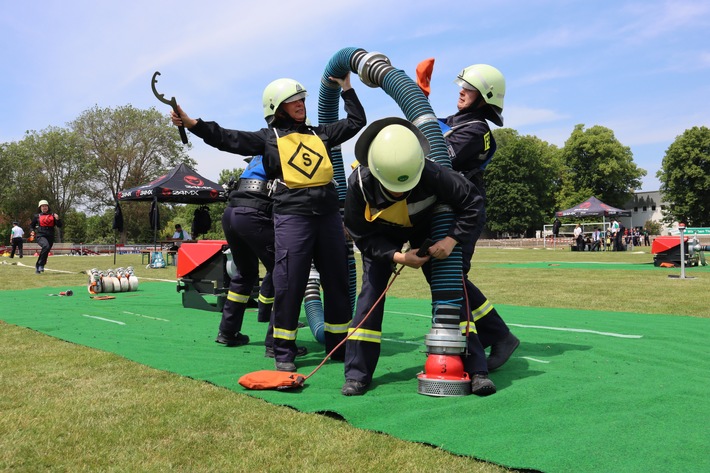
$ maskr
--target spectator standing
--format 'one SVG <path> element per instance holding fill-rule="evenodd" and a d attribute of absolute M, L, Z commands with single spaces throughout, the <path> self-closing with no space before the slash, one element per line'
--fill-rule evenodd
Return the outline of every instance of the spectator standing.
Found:
<path fill-rule="evenodd" d="M 624 238 L 623 240 L 625 234 L 626 228 L 618 222 L 615 221 L 614 223 L 619 226 L 615 234 L 615 251 L 625 251 L 624 242 Z"/>
<path fill-rule="evenodd" d="M 14 221 L 13 226 L 11 230 L 11 234 L 10 238 L 12 247 L 11 251 L 10 258 L 14 258 L 15 253 L 17 252 L 19 258 L 23 258 L 23 241 L 24 231 L 19 225 L 19 221 Z"/>
<path fill-rule="evenodd" d="M 559 233 L 561 225 L 561 220 L 560 222 L 559 218 L 555 217 L 555 219 L 553 222 L 552 228 L 553 236 L 555 239 L 559 237 Z"/>
<path fill-rule="evenodd" d="M 602 229 L 598 228 L 593 232 L 592 237 L 592 244 L 590 250 L 591 251 L 598 251 L 600 250 L 602 237 L 601 236 L 601 230 Z"/>
<path fill-rule="evenodd" d="M 611 234 L 612 243 L 612 247 L 614 251 L 620 251 L 622 233 L 620 231 L 620 226 L 619 222 L 615 219 L 613 219 L 610 225 L 609 230 Z"/>
<path fill-rule="evenodd" d="M 579 223 L 578 223 L 575 228 L 573 232 L 576 249 L 576 251 L 583 251 L 584 249 L 584 238 L 582 229 Z"/>

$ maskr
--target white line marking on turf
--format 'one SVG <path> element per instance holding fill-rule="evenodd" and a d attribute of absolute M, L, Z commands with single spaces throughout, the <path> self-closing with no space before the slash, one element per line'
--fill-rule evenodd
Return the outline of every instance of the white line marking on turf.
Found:
<path fill-rule="evenodd" d="M 123 322 L 96 316 L 94 316 L 86 314 L 81 314 L 86 317 L 95 319 L 99 320 L 113 323 L 121 325 L 127 325 Z"/>
<path fill-rule="evenodd" d="M 431 318 L 431 315 L 420 314 L 416 313 L 402 312 L 392 311 L 386 310 L 383 312 L 387 313 L 401 315 L 414 315 L 412 316 Z"/>
<path fill-rule="evenodd" d="M 549 361 L 541 360 L 530 357 L 524 356 L 522 356 L 518 358 L 520 358 L 540 363 L 548 364 L 551 362 Z"/>
<path fill-rule="evenodd" d="M 135 313 L 127 311 L 123 311 L 123 313 L 140 317 L 156 320 L 160 321 L 164 321 L 169 322 L 169 320 L 156 317 L 149 316 Z"/>
<path fill-rule="evenodd" d="M 75 274 L 75 272 L 73 271 L 60 270 L 48 268 L 45 268 L 45 271 L 55 272 L 69 274 Z M 21 262 L 17 262 L 17 266 L 19 266 L 27 268 L 37 268 L 34 266 L 27 265 Z"/>
<path fill-rule="evenodd" d="M 595 334 L 600 335 L 621 338 L 625 338 L 638 339 L 642 338 L 642 335 L 635 335 L 621 334 L 609 332 L 604 332 L 585 329 L 565 328 L 558 327 L 540 326 L 517 324 L 508 323 L 508 325 L 513 326 L 524 328 L 542 329 L 546 330 L 561 331 Z"/>
<path fill-rule="evenodd" d="M 597 331 L 585 329 L 567 328 L 543 326 L 528 325 L 508 323 L 507 325 L 523 328 L 543 329 L 557 331 L 562 331 L 594 334 L 619 338 L 638 339 L 642 338 L 642 335 L 626 334 L 621 334 L 610 332 Z M 426 315 L 414 313 L 390 311 L 385 310 L 386 313 L 401 315 L 410 315 L 418 317 L 422 317 L 431 318 L 431 315 Z"/>

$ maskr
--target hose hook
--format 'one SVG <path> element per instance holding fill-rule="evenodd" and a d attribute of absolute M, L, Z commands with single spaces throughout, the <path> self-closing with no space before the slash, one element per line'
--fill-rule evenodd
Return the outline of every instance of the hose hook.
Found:
<path fill-rule="evenodd" d="M 154 94 L 159 101 L 163 103 L 171 106 L 173 110 L 177 115 L 178 111 L 177 104 L 175 97 L 173 97 L 169 100 L 164 97 L 164 94 L 159 94 L 155 86 L 157 82 L 157 76 L 161 75 L 157 70 L 153 75 L 151 83 L 151 87 Z M 179 126 L 179 131 L 182 143 L 187 145 L 188 139 L 185 131 L 184 126 Z"/>

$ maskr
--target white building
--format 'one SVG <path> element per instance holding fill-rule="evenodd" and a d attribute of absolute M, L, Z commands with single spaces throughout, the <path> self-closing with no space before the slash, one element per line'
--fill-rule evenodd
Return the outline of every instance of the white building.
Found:
<path fill-rule="evenodd" d="M 671 229 L 676 227 L 675 223 L 673 227 L 669 227 L 662 222 L 662 214 L 661 210 L 666 208 L 666 203 L 663 199 L 660 191 L 651 191 L 647 192 L 636 192 L 631 200 L 626 203 L 622 209 L 632 211 L 631 217 L 620 217 L 619 220 L 626 228 L 643 226 L 649 220 L 655 221 L 661 224 L 661 235 L 670 235 Z"/>

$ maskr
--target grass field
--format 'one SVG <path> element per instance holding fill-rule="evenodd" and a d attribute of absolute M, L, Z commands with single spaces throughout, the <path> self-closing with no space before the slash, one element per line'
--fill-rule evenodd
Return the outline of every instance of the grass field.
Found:
<path fill-rule="evenodd" d="M 0 471 L 324 471 L 468 471 L 483 472 L 506 471 L 497 466 L 449 454 L 445 451 L 350 427 L 347 423 L 324 415 L 304 414 L 207 384 L 133 363 L 112 354 L 68 343 L 0 321 Z M 653 257 L 647 252 L 583 253 L 534 249 L 480 249 L 474 257 L 472 277 L 493 303 L 525 306 L 588 309 L 710 317 L 707 295 L 710 288 L 710 273 L 704 267 L 687 271 L 688 279 L 668 278 L 681 270 L 649 267 Z M 34 257 L 21 259 L 29 268 L 8 264 L 19 260 L 0 259 L 0 286 L 3 291 L 37 287 L 63 288 L 86 284 L 85 269 L 134 265 L 139 278 L 175 279 L 174 268 L 153 270 L 141 266 L 140 255 L 119 256 L 115 266 L 112 257 L 51 257 L 45 274 L 34 275 Z M 430 297 L 424 279 L 417 271 L 406 269 L 393 285 L 391 294 L 400 297 Z M 283 468 L 266 467 L 265 458 L 283 458 Z M 23 307 L 3 307 L 2 311 L 20 311 Z"/>

